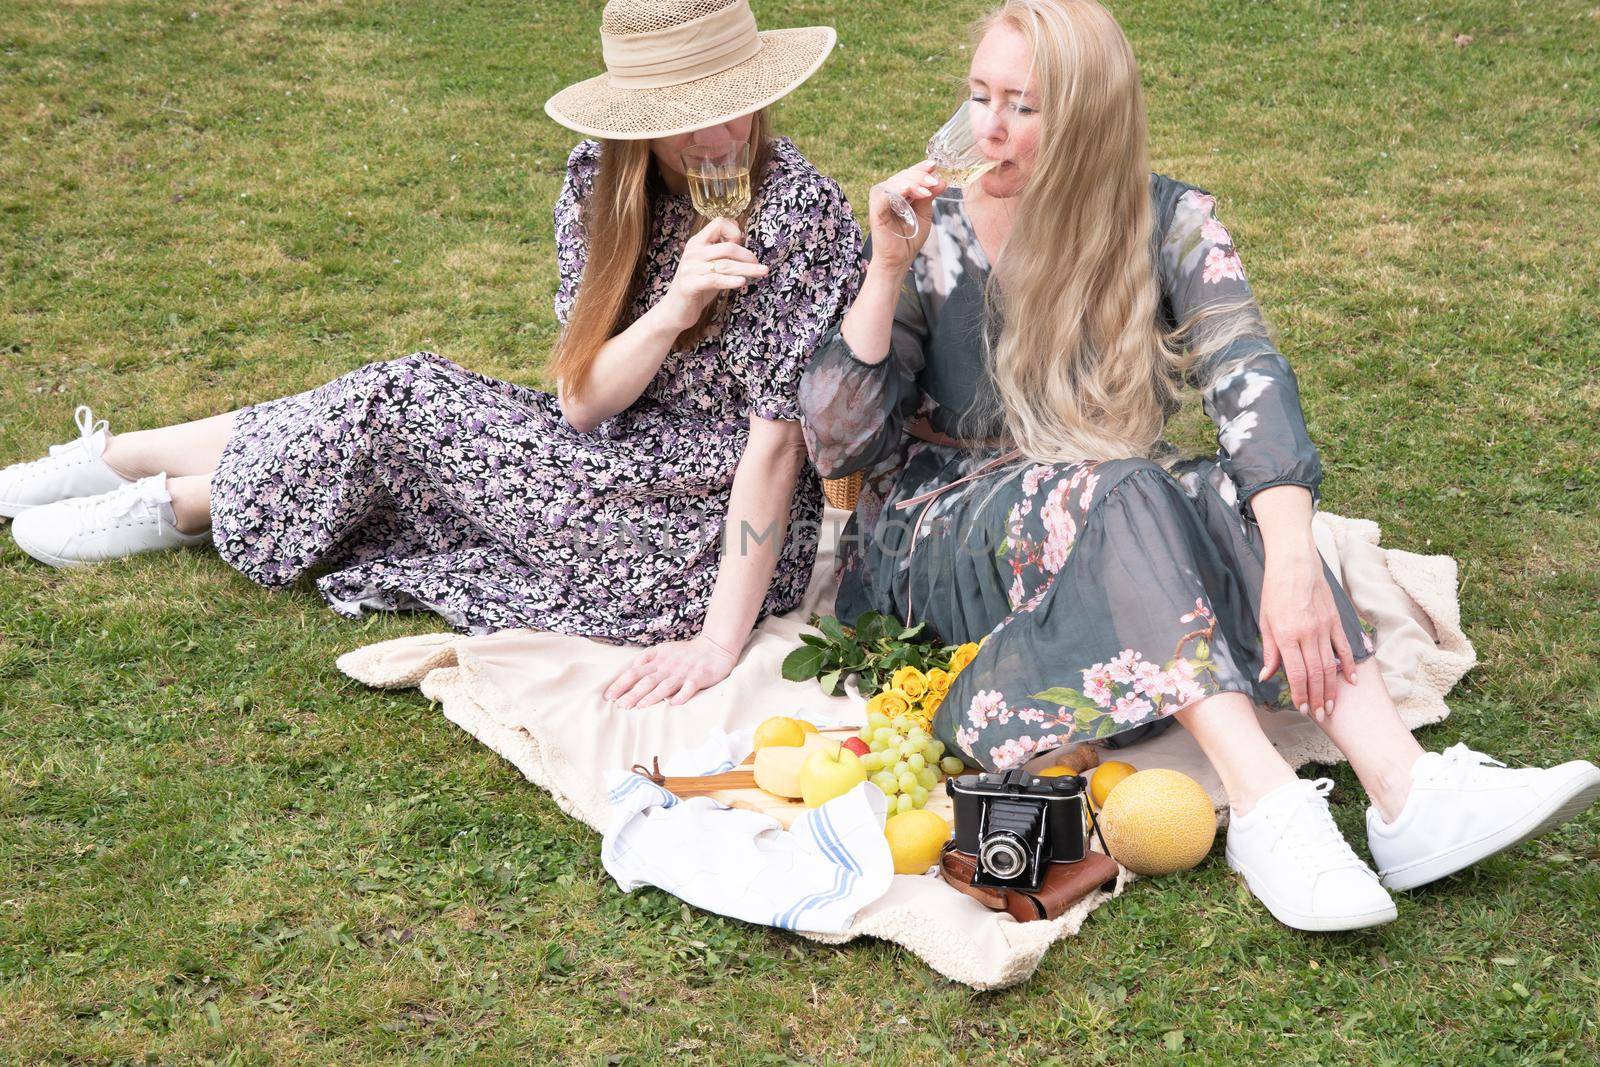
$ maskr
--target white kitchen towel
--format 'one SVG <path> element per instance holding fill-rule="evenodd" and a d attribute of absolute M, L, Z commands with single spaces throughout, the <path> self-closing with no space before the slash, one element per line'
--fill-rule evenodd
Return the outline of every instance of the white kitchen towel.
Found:
<path fill-rule="evenodd" d="M 883 897 L 893 880 L 892 860 L 883 831 L 887 803 L 882 792 L 868 782 L 797 818 L 788 831 L 769 815 L 728 807 L 706 797 L 681 799 L 638 774 L 611 772 L 607 777 L 612 816 L 602 842 L 602 865 L 626 893 L 648 884 L 665 890 L 697 907 L 754 923 L 816 934 L 840 934 L 849 930 L 859 910 Z"/>

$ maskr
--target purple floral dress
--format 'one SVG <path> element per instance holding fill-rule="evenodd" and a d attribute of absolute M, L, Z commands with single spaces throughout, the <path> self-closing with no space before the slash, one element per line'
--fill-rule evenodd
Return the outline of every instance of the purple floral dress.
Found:
<path fill-rule="evenodd" d="M 935 715 L 935 731 L 974 765 L 1003 770 L 1060 745 L 1086 740 L 1125 741 L 1171 724 L 1171 713 L 1201 697 L 1232 689 L 1272 707 L 1289 697 L 1282 673 L 1258 683 L 1264 657 L 1257 623 L 1265 555 L 1248 498 L 1268 486 L 1295 483 L 1317 493 L 1322 467 L 1304 424 L 1293 370 L 1260 330 L 1243 330 L 1194 375 L 1207 411 L 1218 424 L 1216 456 L 1182 460 L 1164 443 L 1157 458 L 1046 464 L 1006 458 L 1009 450 L 936 443 L 907 433 L 912 419 L 949 438 L 996 438 L 1004 427 L 978 425 L 992 390 L 981 352 L 987 262 L 958 194 L 935 203 L 933 231 L 902 286 L 888 359 L 870 365 L 856 358 L 836 327 L 815 355 L 800 385 L 807 446 L 824 477 L 865 472 L 857 508 L 843 534 L 837 614 L 848 622 L 867 609 L 926 622 L 947 642 L 981 641 L 980 651 L 956 679 Z M 1233 315 L 1252 316 L 1253 299 L 1231 237 L 1215 216 L 1211 195 L 1157 174 L 1151 180 L 1161 324 L 1169 329 L 1205 308 L 1216 313 L 1209 328 L 1228 330 Z M 1358 661 L 1373 647 L 1348 597 L 1325 568 L 1346 634 Z"/>
<path fill-rule="evenodd" d="M 365 366 L 311 391 L 247 408 L 241 413 L 212 482 L 213 536 L 221 557 L 253 581 L 273 587 L 293 583 L 314 567 L 327 569 L 316 585 L 335 611 L 352 617 L 364 609 L 429 609 L 467 632 L 526 627 L 645 644 L 693 637 L 703 622 L 715 580 L 733 477 L 748 439 L 750 417 L 798 420 L 797 386 L 809 353 L 853 297 L 860 273 L 860 234 L 837 183 L 819 174 L 787 139 L 779 139 L 753 203 L 746 244 L 772 272 L 731 297 L 719 322 L 694 348 L 670 353 L 637 402 L 586 434 L 569 426 L 552 394 L 470 372 L 429 351 Z M 585 140 L 573 150 L 554 215 L 561 281 L 554 308 L 563 323 L 574 301 L 587 256 L 581 209 L 598 171 L 599 144 Z M 821 517 L 821 483 L 808 467 L 792 499 L 789 531 L 761 615 L 789 611 L 803 596 L 815 558 L 815 538 L 799 533 Z M 687 196 L 653 195 L 651 235 L 635 317 L 667 292 L 684 243 L 701 224 Z"/>

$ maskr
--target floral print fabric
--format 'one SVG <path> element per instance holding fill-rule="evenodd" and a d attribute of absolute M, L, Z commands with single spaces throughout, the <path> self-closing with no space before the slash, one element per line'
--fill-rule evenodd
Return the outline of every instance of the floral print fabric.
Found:
<path fill-rule="evenodd" d="M 1254 323 L 1255 307 L 1236 251 L 1208 193 L 1153 175 L 1163 326 L 1189 322 L 1229 339 L 1193 376 L 1219 432 L 1217 456 L 1176 461 L 1113 460 L 1041 465 L 1023 459 L 994 465 L 1003 450 L 933 443 L 906 432 L 912 419 L 950 437 L 996 436 L 1000 425 L 972 427 L 969 409 L 988 387 L 982 366 L 983 286 L 989 268 L 959 200 L 936 203 L 933 233 L 902 286 L 890 356 L 876 366 L 858 360 L 835 328 L 818 351 L 800 384 L 807 445 L 825 477 L 864 471 L 863 489 L 841 544 L 841 584 L 835 612 L 846 619 L 872 609 L 906 618 L 909 602 L 946 642 L 980 641 L 977 657 L 954 681 L 934 720 L 937 735 L 974 765 L 1002 770 L 1063 744 L 1092 739 L 1119 741 L 1168 722 L 1173 711 L 1219 691 L 1240 691 L 1271 707 L 1288 699 L 1282 673 L 1263 681 L 1258 616 L 1265 558 L 1248 495 L 1274 484 L 1299 484 L 1316 493 L 1322 470 L 1302 417 L 1294 373 Z M 1331 572 L 1326 572 L 1348 637 L 1359 659 L 1373 651 L 1360 621 Z M 952 486 L 926 503 L 895 506 L 943 486 Z"/>
<path fill-rule="evenodd" d="M 787 140 L 779 140 L 755 201 L 746 243 L 772 273 L 730 298 L 722 321 L 693 349 L 671 352 L 638 401 L 587 434 L 572 429 L 549 393 L 472 373 L 430 352 L 369 365 L 307 392 L 241 411 L 212 486 L 213 537 L 222 557 L 254 581 L 271 586 L 290 584 L 315 567 L 330 569 L 316 583 L 334 610 L 427 608 L 464 631 L 531 627 L 612 640 L 650 643 L 692 637 L 701 627 L 715 580 L 733 477 L 748 438 L 750 417 L 797 419 L 796 388 L 807 355 L 853 296 L 859 275 L 860 237 L 839 187 L 816 172 Z M 575 148 L 554 214 L 561 282 L 554 304 L 563 321 L 574 300 L 587 252 L 580 213 L 598 167 L 599 146 L 591 140 Z M 791 506 L 790 528 L 761 614 L 786 612 L 802 599 L 814 561 L 815 541 L 803 532 L 821 516 L 821 485 L 810 469 L 802 475 Z M 688 197 L 657 194 L 642 290 L 631 314 L 639 315 L 665 293 L 684 243 L 699 224 Z"/>

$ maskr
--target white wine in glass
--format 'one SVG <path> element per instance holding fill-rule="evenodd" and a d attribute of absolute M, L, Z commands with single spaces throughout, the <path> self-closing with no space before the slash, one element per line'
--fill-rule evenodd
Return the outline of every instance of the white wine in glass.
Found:
<path fill-rule="evenodd" d="M 963 102 L 926 144 L 927 160 L 933 164 L 934 173 L 951 188 L 964 188 L 995 167 L 999 162 L 983 154 L 974 125 L 986 112 L 985 105 L 970 99 Z M 919 231 L 919 223 L 911 204 L 898 194 L 890 193 L 888 206 L 912 231 L 904 236 L 908 239 L 915 237 Z"/>
<path fill-rule="evenodd" d="M 697 212 L 707 218 L 736 219 L 745 212 L 751 199 L 750 154 L 748 142 L 728 142 L 720 145 L 691 145 L 681 153 L 692 201 Z"/>
<path fill-rule="evenodd" d="M 964 159 L 946 162 L 936 161 L 933 168 L 936 175 L 949 186 L 955 188 L 963 188 L 979 178 L 997 165 L 998 161 L 986 158 L 976 161 Z"/>

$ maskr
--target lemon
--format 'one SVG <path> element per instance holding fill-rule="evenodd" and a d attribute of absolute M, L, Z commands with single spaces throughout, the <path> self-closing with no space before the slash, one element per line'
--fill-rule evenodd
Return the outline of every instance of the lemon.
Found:
<path fill-rule="evenodd" d="M 1216 821 L 1211 798 L 1193 778 L 1169 769 L 1150 769 L 1127 776 L 1108 795 L 1098 818 L 1112 857 L 1134 872 L 1146 875 L 1168 874 L 1192 868 L 1206 857 L 1215 839 Z"/>
<path fill-rule="evenodd" d="M 813 724 L 807 721 L 800 719 L 794 719 L 801 729 L 803 733 L 809 735 L 818 733 L 818 728 Z"/>
<path fill-rule="evenodd" d="M 891 816 L 886 822 L 884 832 L 888 841 L 896 874 L 920 875 L 939 862 L 942 848 L 951 835 L 951 827 L 945 819 L 936 813 L 921 809 L 916 809 Z"/>
<path fill-rule="evenodd" d="M 1095 768 L 1090 783 L 1090 792 L 1093 803 L 1098 808 L 1103 807 L 1111 791 L 1121 782 L 1136 772 L 1136 768 L 1124 762 L 1112 761 L 1101 764 Z"/>
<path fill-rule="evenodd" d="M 805 744 L 806 732 L 799 721 L 787 716 L 777 716 L 766 719 L 756 728 L 753 744 L 754 750 L 758 751 L 767 747 L 776 747 L 799 746 Z"/>
<path fill-rule="evenodd" d="M 1036 772 L 1036 777 L 1054 777 L 1067 776 L 1075 773 L 1070 768 L 1059 765 L 1054 765 Z"/>

